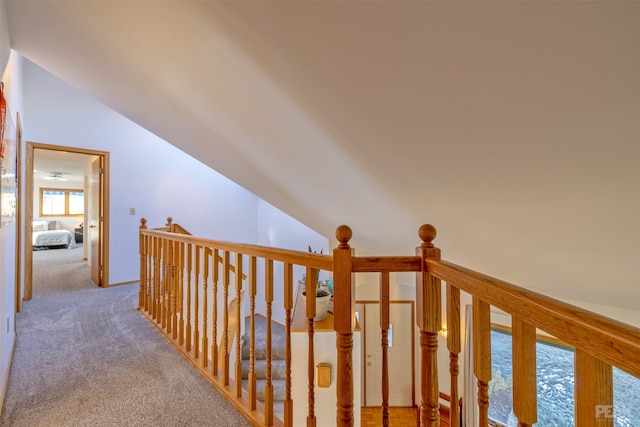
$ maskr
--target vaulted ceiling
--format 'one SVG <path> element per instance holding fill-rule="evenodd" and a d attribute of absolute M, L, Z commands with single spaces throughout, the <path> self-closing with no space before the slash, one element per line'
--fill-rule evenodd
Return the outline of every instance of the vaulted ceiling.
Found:
<path fill-rule="evenodd" d="M 105 1 L 6 1 L 12 49 L 185 151 L 317 231 L 330 237 L 338 224 L 347 223 L 354 229 L 354 245 L 362 252 L 407 254 L 418 244 L 417 229 L 424 222 L 437 225 L 445 258 L 558 296 L 631 308 L 640 306 L 640 167 L 640 2 L 509 2 Z M 612 283 L 618 290 L 616 296 L 602 289 Z"/>

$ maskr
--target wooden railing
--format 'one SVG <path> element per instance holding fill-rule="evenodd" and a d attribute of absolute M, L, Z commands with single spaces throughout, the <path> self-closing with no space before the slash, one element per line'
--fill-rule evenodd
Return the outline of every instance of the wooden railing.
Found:
<path fill-rule="evenodd" d="M 613 406 L 612 365 L 640 378 L 640 329 L 636 328 L 442 260 L 439 249 L 433 245 L 437 230 L 431 225 L 423 225 L 418 233 L 422 242 L 413 256 L 385 257 L 356 257 L 349 243 L 352 233 L 348 226 L 340 226 L 335 234 L 339 244 L 331 256 L 210 240 L 169 232 L 171 228 L 148 230 L 143 219 L 140 231 L 141 274 L 140 283 L 140 309 L 208 379 L 256 425 L 293 425 L 291 383 L 306 380 L 291 375 L 291 324 L 294 292 L 293 267 L 298 266 L 305 268 L 307 280 L 313 280 L 318 270 L 332 271 L 334 283 L 334 306 L 333 325 L 336 336 L 336 426 L 354 426 L 354 394 L 354 367 L 353 338 L 356 325 L 354 274 L 359 273 L 379 273 L 380 324 L 382 339 L 382 425 L 389 425 L 389 379 L 387 362 L 390 295 L 390 272 L 412 272 L 416 273 L 416 324 L 420 338 L 420 383 L 419 426 L 439 426 L 438 336 L 443 324 L 441 301 L 444 281 L 450 385 L 451 403 L 459 401 L 458 378 L 462 331 L 460 309 L 462 292 L 471 296 L 473 309 L 473 359 L 478 388 L 479 425 L 488 426 L 488 384 L 491 379 L 491 330 L 490 308 L 495 307 L 511 315 L 513 335 L 513 410 L 521 427 L 537 423 L 536 384 L 536 327 L 576 348 L 575 381 L 575 424 L 581 426 L 613 426 L 613 418 L 598 417 L 597 408 Z M 230 373 L 227 307 L 231 275 L 235 278 L 235 294 L 239 302 L 243 288 L 249 291 L 251 367 L 247 390 L 242 389 L 240 382 L 240 310 L 236 311 L 236 350 L 234 371 Z M 282 302 L 286 320 L 287 388 L 283 420 L 274 416 L 270 358 L 272 304 L 274 299 Z M 254 363 L 256 296 L 262 294 L 266 308 L 267 374 L 264 405 L 257 402 Z M 308 336 L 308 395 L 296 401 L 296 405 L 308 405 L 306 426 L 315 426 L 314 341 L 315 292 L 306 294 L 306 316 Z M 449 425 L 460 426 L 459 405 L 451 404 Z M 222 361 L 217 360 L 217 327 L 222 319 Z M 282 281 L 274 283 L 274 262 L 282 264 Z M 264 284 L 257 284 L 258 257 L 264 267 Z M 208 353 L 208 330 L 212 330 L 211 354 Z M 248 276 L 232 273 L 232 258 L 237 272 L 248 271 Z M 220 286 L 223 290 L 222 301 L 217 301 Z"/>

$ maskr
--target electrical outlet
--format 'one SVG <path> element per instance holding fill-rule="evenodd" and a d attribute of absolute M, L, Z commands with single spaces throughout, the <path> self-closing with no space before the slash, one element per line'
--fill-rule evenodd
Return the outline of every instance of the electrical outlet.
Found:
<path fill-rule="evenodd" d="M 136 211 L 135 213 L 135 208 L 130 208 L 130 215 L 135 215 Z"/>

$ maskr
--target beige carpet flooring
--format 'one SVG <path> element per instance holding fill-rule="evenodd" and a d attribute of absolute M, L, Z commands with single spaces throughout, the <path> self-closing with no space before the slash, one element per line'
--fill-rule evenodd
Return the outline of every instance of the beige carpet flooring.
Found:
<path fill-rule="evenodd" d="M 25 303 L 17 318 L 18 333 L 1 421 L 2 426 L 54 427 L 69 426 L 250 426 L 249 422 L 236 411 L 157 331 L 154 327 L 136 311 L 138 285 L 117 286 L 105 289 L 95 287 L 90 281 L 88 265 L 82 259 L 82 244 L 75 249 L 60 249 L 34 252 L 34 298 Z"/>

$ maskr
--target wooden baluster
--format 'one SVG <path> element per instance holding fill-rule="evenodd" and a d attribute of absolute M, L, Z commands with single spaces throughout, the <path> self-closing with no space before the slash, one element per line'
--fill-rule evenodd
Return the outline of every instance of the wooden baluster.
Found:
<path fill-rule="evenodd" d="M 575 425 L 582 427 L 604 426 L 609 427 L 614 427 L 613 375 L 612 366 L 577 348 L 575 355 Z"/>
<path fill-rule="evenodd" d="M 150 317 L 153 312 L 153 300 L 152 293 L 154 276 L 153 275 L 154 268 L 153 267 L 153 237 L 147 235 L 146 239 L 145 248 L 147 252 L 147 294 L 145 302 L 145 310 Z"/>
<path fill-rule="evenodd" d="M 460 427 L 460 413 L 458 383 L 459 366 L 458 361 L 458 355 L 461 351 L 460 320 L 460 290 L 453 286 L 447 284 L 447 345 L 450 355 L 450 410 L 449 423 L 451 427 Z"/>
<path fill-rule="evenodd" d="M 432 242 L 436 236 L 436 229 L 430 225 L 422 225 L 419 230 L 419 236 L 423 242 L 420 247 L 416 248 L 416 255 L 422 258 L 422 271 L 416 274 L 416 285 L 417 325 L 420 330 L 421 362 L 421 426 L 439 426 L 439 396 L 437 362 L 438 332 L 442 329 L 441 306 L 441 285 L 440 280 L 430 274 L 427 269 L 426 258 L 440 258 L 440 249 L 435 247 Z"/>
<path fill-rule="evenodd" d="M 242 396 L 242 371 L 241 348 L 241 303 L 241 297 L 243 277 L 243 255 L 239 253 L 236 253 L 235 279 L 236 285 L 236 299 L 237 303 L 236 316 L 236 349 L 235 372 L 234 382 L 236 393 L 236 398 L 240 399 Z"/>
<path fill-rule="evenodd" d="M 479 425 L 482 427 L 488 426 L 488 411 L 489 405 L 488 384 L 492 377 L 491 362 L 491 341 L 490 330 L 491 326 L 490 313 L 490 305 L 474 296 L 473 299 L 473 332 L 474 372 L 477 379 L 478 391 L 477 396 L 477 400 L 479 408 Z"/>
<path fill-rule="evenodd" d="M 179 305 L 179 313 L 180 317 L 179 322 L 179 334 L 178 338 L 180 346 L 183 346 L 185 338 L 184 333 L 185 324 L 184 319 L 184 286 L 185 288 L 184 274 L 185 264 L 184 266 L 185 252 L 185 244 L 181 242 L 179 245 L 179 260 L 178 264 L 179 268 L 179 293 L 178 297 Z"/>
<path fill-rule="evenodd" d="M 156 317 L 155 319 L 157 323 L 161 323 L 162 317 L 162 286 L 164 278 L 163 271 L 163 239 L 159 237 L 157 239 L 157 252 L 156 256 L 158 261 L 158 266 L 159 266 L 157 278 L 157 286 L 155 298 L 156 310 Z"/>
<path fill-rule="evenodd" d="M 354 425 L 354 395 L 353 372 L 353 331 L 355 327 L 355 289 L 352 270 L 352 262 L 353 252 L 348 243 L 352 236 L 352 231 L 347 225 L 341 225 L 336 231 L 336 237 L 339 243 L 338 247 L 333 251 L 334 273 L 334 328 L 336 332 L 337 364 L 337 382 L 336 386 L 337 406 L 336 422 L 339 427 Z M 309 277 L 307 272 L 307 281 Z"/>
<path fill-rule="evenodd" d="M 155 321 L 158 322 L 160 318 L 160 296 L 159 298 L 161 274 L 160 275 L 161 239 L 158 237 L 154 237 L 154 278 L 153 301 L 153 314 L 152 316 Z"/>
<path fill-rule="evenodd" d="M 200 277 L 201 247 L 197 245 L 195 246 L 194 263 L 194 271 L 195 275 L 194 279 L 193 300 L 194 320 L 193 343 L 193 355 L 194 359 L 198 359 L 199 355 L 200 337 L 199 314 L 199 299 Z"/>
<path fill-rule="evenodd" d="M 222 363 L 223 361 L 223 384 L 228 387 L 230 379 L 229 370 L 230 369 L 229 362 L 229 322 L 228 315 L 229 317 L 228 308 L 228 293 L 230 282 L 230 251 L 224 251 L 224 259 L 223 295 L 223 335 L 222 340 L 223 358 Z"/>
<path fill-rule="evenodd" d="M 165 328 L 168 335 L 172 335 L 173 317 L 173 307 L 172 307 L 174 279 L 173 248 L 173 240 L 166 240 L 167 255 L 166 253 L 167 261 L 167 266 L 165 284 L 166 282 L 165 295 L 166 317 L 165 321 L 166 325 Z"/>
<path fill-rule="evenodd" d="M 155 309 L 155 304 L 154 293 L 156 277 L 155 242 L 155 237 L 149 235 L 149 268 L 150 272 L 149 276 L 148 297 L 149 302 L 148 305 L 148 313 L 151 319 L 155 318 L 154 317 Z"/>
<path fill-rule="evenodd" d="M 148 315 L 152 315 L 153 309 L 153 304 L 152 293 L 154 277 L 154 269 L 153 246 L 153 236 L 146 236 L 147 265 L 147 281 L 146 292 L 145 309 Z"/>
<path fill-rule="evenodd" d="M 257 392 L 256 387 L 255 360 L 255 299 L 257 288 L 257 261 L 255 256 L 251 256 L 249 263 L 249 285 L 250 307 L 250 350 L 249 361 L 250 365 L 248 379 L 248 407 L 250 411 L 254 411 L 256 408 L 256 396 Z"/>
<path fill-rule="evenodd" d="M 389 273 L 384 271 L 381 275 L 380 292 L 380 319 L 381 337 L 382 359 L 382 426 L 389 427 L 389 384 L 388 361 L 388 333 L 390 321 L 390 307 L 389 284 Z"/>
<path fill-rule="evenodd" d="M 266 313 L 266 382 L 264 391 L 265 425 L 269 426 L 273 425 L 273 395 L 272 372 L 272 317 L 273 287 L 273 274 L 274 276 L 273 260 L 265 259 L 265 291 Z"/>
<path fill-rule="evenodd" d="M 533 326 L 523 322 L 520 318 L 514 316 L 512 319 L 512 348 L 513 370 L 513 411 L 517 418 L 519 427 L 530 427 L 537 422 L 537 386 L 536 363 L 536 330 Z"/>
<path fill-rule="evenodd" d="M 209 348 L 207 332 L 208 334 L 208 292 L 209 270 L 209 258 L 210 248 L 203 248 L 203 262 L 204 266 L 203 281 L 203 323 L 202 354 L 202 366 L 205 370 L 208 366 L 208 350 Z"/>
<path fill-rule="evenodd" d="M 285 381 L 284 421 L 285 427 L 293 427 L 293 402 L 291 394 L 291 389 L 292 385 L 291 376 L 292 351 L 291 344 L 291 329 L 293 302 L 293 268 L 292 264 L 288 263 L 284 265 L 284 306 L 286 314 L 286 349 L 285 362 L 286 366 Z"/>
<path fill-rule="evenodd" d="M 314 332 L 314 319 L 316 315 L 316 294 L 315 290 L 317 285 L 317 274 L 318 270 L 307 266 L 306 273 L 306 310 L 308 337 L 308 404 L 307 427 L 316 427 L 315 406 L 315 377 Z"/>
<path fill-rule="evenodd" d="M 217 336 L 218 308 L 218 295 L 219 267 L 219 255 L 217 249 L 213 249 L 212 254 L 213 280 L 212 314 L 212 344 L 211 348 L 212 358 L 212 363 L 211 372 L 213 377 L 218 378 L 218 352 L 219 350 L 217 342 L 218 338 Z"/>
<path fill-rule="evenodd" d="M 193 249 L 192 244 L 187 244 L 187 321 L 185 339 L 186 344 L 185 349 L 187 352 L 191 352 L 192 342 L 192 333 L 191 320 L 192 316 L 191 309 L 191 292 L 192 268 L 193 264 L 192 260 L 193 256 Z"/>
<path fill-rule="evenodd" d="M 181 285 L 179 278 L 179 249 L 180 247 L 179 242 L 172 242 L 173 248 L 172 247 L 173 255 L 172 280 L 172 330 L 173 332 L 172 337 L 175 341 L 178 337 L 178 309 L 179 311 L 178 303 L 179 289 Z"/>
<path fill-rule="evenodd" d="M 163 238 L 161 246 L 162 256 L 162 279 L 160 283 L 161 288 L 160 293 L 161 308 L 160 313 L 160 324 L 163 329 L 166 329 L 167 321 L 167 301 L 168 273 L 167 275 L 168 267 L 168 240 Z"/>
<path fill-rule="evenodd" d="M 145 310 L 145 303 L 147 288 L 147 272 L 146 239 L 144 235 L 143 236 L 143 231 L 147 229 L 146 222 L 148 221 L 144 218 L 141 218 L 140 222 L 139 243 L 140 265 L 140 280 L 139 301 L 138 305 L 141 310 Z"/>

